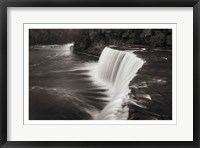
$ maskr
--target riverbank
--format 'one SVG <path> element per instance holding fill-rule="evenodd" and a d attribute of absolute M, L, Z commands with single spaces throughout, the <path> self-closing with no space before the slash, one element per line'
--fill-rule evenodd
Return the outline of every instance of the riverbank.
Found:
<path fill-rule="evenodd" d="M 74 45 L 74 52 L 77 53 L 85 54 L 91 56 L 98 57 L 100 56 L 102 52 L 105 47 L 109 47 L 117 50 L 137 52 L 145 51 L 149 52 L 158 51 L 172 51 L 171 47 L 158 47 L 156 48 L 150 47 L 146 45 L 132 45 L 124 46 L 126 45 L 120 46 L 116 45 L 112 45 L 97 47 L 91 47 L 84 50 L 77 50 L 76 45 Z"/>

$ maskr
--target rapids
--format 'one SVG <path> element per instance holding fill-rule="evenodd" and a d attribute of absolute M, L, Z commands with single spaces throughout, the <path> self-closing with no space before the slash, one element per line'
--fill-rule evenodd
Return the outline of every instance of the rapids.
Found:
<path fill-rule="evenodd" d="M 40 45 L 30 46 L 29 51 L 29 120 L 128 120 L 170 120 L 172 117 L 172 65 L 172 52 L 167 50 L 149 50 L 145 48 L 132 48 L 127 50 L 114 47 L 105 47 L 100 57 L 91 54 L 78 52 L 73 49 L 73 43 L 60 45 Z"/>

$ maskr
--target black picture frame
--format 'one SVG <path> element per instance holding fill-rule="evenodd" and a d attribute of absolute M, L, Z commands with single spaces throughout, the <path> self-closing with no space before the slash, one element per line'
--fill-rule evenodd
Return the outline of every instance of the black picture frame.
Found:
<path fill-rule="evenodd" d="M 199 50 L 200 46 L 200 4 L 199 0 L 94 0 L 32 0 L 2 0 L 0 3 L 0 30 L 1 34 L 0 39 L 0 87 L 0 146 L 8 148 L 13 147 L 50 147 L 142 147 L 170 147 L 168 148 L 179 147 L 189 148 L 196 147 L 200 147 L 200 139 L 199 135 L 200 131 L 199 125 L 200 115 L 199 87 L 200 81 L 199 82 L 200 68 L 200 54 Z M 124 142 L 120 141 L 116 142 L 109 141 L 105 142 L 104 141 L 100 142 L 92 141 L 94 142 L 85 141 L 87 142 L 69 141 L 58 142 L 54 141 L 7 141 L 7 8 L 9 7 L 193 7 L 193 65 L 193 101 L 193 107 L 194 105 L 193 114 L 193 141 L 139 141 L 134 141 Z"/>

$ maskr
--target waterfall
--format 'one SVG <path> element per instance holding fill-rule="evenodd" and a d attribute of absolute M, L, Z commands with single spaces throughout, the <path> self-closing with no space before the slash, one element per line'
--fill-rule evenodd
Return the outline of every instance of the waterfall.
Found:
<path fill-rule="evenodd" d="M 127 119 L 129 114 L 128 115 L 129 108 L 128 110 L 127 104 L 129 100 L 129 96 L 128 94 L 130 91 L 129 86 L 128 86 L 130 82 L 136 75 L 138 70 L 143 66 L 144 62 L 142 59 L 138 58 L 135 54 L 124 51 L 115 50 L 108 47 L 105 47 L 101 55 L 99 60 L 97 69 L 98 73 L 98 77 L 107 85 L 110 87 L 111 91 L 110 100 L 108 104 L 105 107 L 95 118 L 97 120 L 125 120 Z"/>
<path fill-rule="evenodd" d="M 67 44 L 63 46 L 65 46 L 67 50 L 72 51 L 73 51 L 74 46 L 74 42 L 70 43 Z"/>

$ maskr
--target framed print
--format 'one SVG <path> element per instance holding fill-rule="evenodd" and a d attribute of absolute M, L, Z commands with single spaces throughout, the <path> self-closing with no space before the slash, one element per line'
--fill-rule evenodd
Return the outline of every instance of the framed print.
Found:
<path fill-rule="evenodd" d="M 1 2 L 1 29 L 2 33 L 1 40 L 1 108 L 0 112 L 1 120 L 1 147 L 41 147 L 46 146 L 59 147 L 84 147 L 111 147 L 115 146 L 124 147 L 199 147 L 199 96 L 198 92 L 199 80 L 199 1 L 167 1 L 134 1 L 82 1 L 76 0 L 72 2 L 68 0 L 54 1 L 18 1 L 10 0 Z"/>

